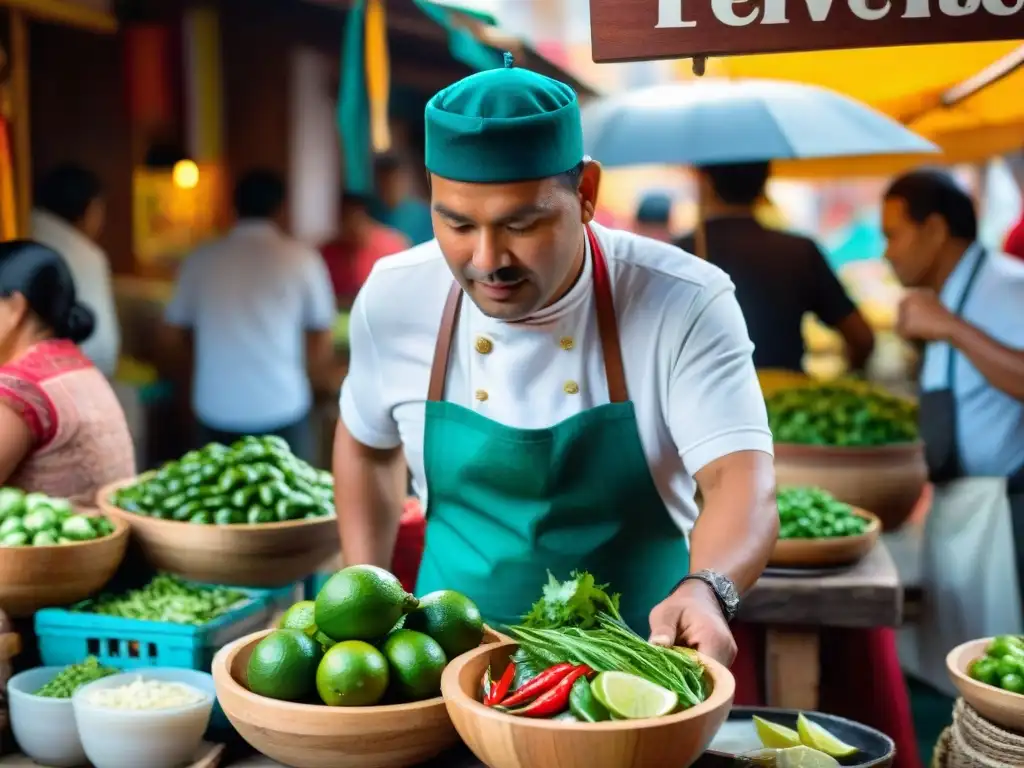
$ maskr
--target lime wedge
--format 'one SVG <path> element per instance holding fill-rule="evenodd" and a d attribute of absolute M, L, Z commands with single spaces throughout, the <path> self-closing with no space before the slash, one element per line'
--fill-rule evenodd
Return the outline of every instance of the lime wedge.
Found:
<path fill-rule="evenodd" d="M 801 739 L 798 732 L 789 728 L 763 719 L 754 715 L 753 720 L 759 738 L 764 748 L 783 749 L 801 745 Z"/>
<path fill-rule="evenodd" d="M 823 727 L 800 714 L 797 721 L 797 730 L 802 744 L 824 753 L 835 758 L 841 758 L 850 756 L 858 752 L 857 748 L 843 742 L 837 738 Z"/>
<path fill-rule="evenodd" d="M 661 717 L 672 713 L 678 705 L 678 698 L 677 694 L 637 676 L 620 672 L 601 672 L 592 683 L 592 690 L 596 698 L 617 718 L 628 719 L 640 719 Z"/>
<path fill-rule="evenodd" d="M 804 745 L 781 750 L 776 755 L 776 768 L 836 768 L 840 765 L 836 759 L 821 751 Z"/>

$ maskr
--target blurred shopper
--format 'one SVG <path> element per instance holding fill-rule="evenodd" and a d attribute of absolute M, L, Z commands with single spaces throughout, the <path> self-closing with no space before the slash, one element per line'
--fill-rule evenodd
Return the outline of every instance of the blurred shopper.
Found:
<path fill-rule="evenodd" d="M 0 484 L 91 505 L 101 486 L 135 475 L 134 450 L 125 415 L 108 381 L 76 345 L 88 340 L 94 329 L 94 314 L 78 302 L 70 269 L 60 254 L 46 246 L 30 241 L 0 242 Z"/>
<path fill-rule="evenodd" d="M 375 264 L 380 258 L 407 250 L 410 246 L 409 240 L 398 231 L 382 224 L 372 218 L 369 212 L 370 201 L 367 197 L 351 193 L 343 193 L 341 201 L 340 222 L 340 232 L 336 238 L 322 247 L 321 252 L 329 273 L 335 296 L 342 305 L 350 305 Z"/>
<path fill-rule="evenodd" d="M 377 196 L 371 213 L 377 220 L 399 232 L 414 246 L 434 239 L 433 223 L 429 203 L 419 194 L 416 173 L 422 178 L 422 169 L 415 169 L 396 154 L 388 154 L 377 159 L 375 167 Z"/>
<path fill-rule="evenodd" d="M 1024 211 L 1022 211 L 1021 218 L 1008 234 L 1004 246 L 1004 252 L 1011 256 L 1024 260 Z"/>
<path fill-rule="evenodd" d="M 978 243 L 978 222 L 971 198 L 947 173 L 921 170 L 895 180 L 884 196 L 882 224 L 888 242 L 886 256 L 907 292 L 899 307 L 897 330 L 904 339 L 924 345 L 920 382 L 920 425 L 931 481 L 937 485 L 924 536 L 924 585 L 929 594 L 941 595 L 908 643 L 908 667 L 941 689 L 948 689 L 944 659 L 950 647 L 979 636 L 1022 633 L 1020 577 L 1024 572 L 1024 317 L 1024 264 Z"/>
<path fill-rule="evenodd" d="M 708 166 L 697 169 L 702 210 L 705 257 L 728 274 L 732 280 L 754 344 L 754 363 L 757 368 L 802 371 L 805 346 L 802 330 L 803 315 L 810 312 L 826 325 L 838 331 L 844 339 L 849 368 L 857 371 L 864 367 L 874 348 L 874 333 L 828 264 L 819 246 L 808 238 L 769 228 L 757 220 L 756 211 L 764 197 L 769 171 L 769 163 Z M 691 234 L 676 242 L 683 250 L 695 254 L 697 246 L 695 234 Z"/>
<path fill-rule="evenodd" d="M 672 200 L 668 195 L 660 193 L 651 193 L 644 196 L 641 201 L 636 214 L 633 229 L 636 234 L 664 242 L 671 242 L 673 238 L 670 231 L 670 225 L 672 210 Z"/>
<path fill-rule="evenodd" d="M 309 417 L 313 402 L 311 382 L 324 381 L 333 366 L 333 327 L 336 315 L 329 276 L 318 253 L 288 236 L 283 229 L 286 192 L 282 179 L 274 172 L 256 170 L 243 175 L 233 192 L 237 223 L 224 238 L 199 248 L 181 267 L 174 297 L 166 312 L 167 343 L 180 364 L 191 365 L 193 411 L 199 424 L 201 441 L 228 443 L 244 435 L 278 435 L 287 441 L 297 455 L 311 460 L 313 443 Z"/>
<path fill-rule="evenodd" d="M 83 347 L 83 352 L 106 377 L 113 377 L 117 368 L 121 339 L 108 257 L 96 242 L 105 224 L 105 206 L 101 184 L 95 174 L 83 168 L 69 164 L 57 167 L 44 176 L 37 187 L 35 209 L 32 214 L 32 234 L 35 240 L 52 248 L 62 255 L 72 275 L 79 300 L 92 311 L 95 321 L 95 330 Z"/>

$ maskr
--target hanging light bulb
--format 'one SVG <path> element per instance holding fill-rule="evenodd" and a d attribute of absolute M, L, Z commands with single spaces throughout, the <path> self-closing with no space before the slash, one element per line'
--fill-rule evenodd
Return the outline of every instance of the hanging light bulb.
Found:
<path fill-rule="evenodd" d="M 199 169 L 196 163 L 191 160 L 185 159 L 179 161 L 174 164 L 172 172 L 172 180 L 174 185 L 181 189 L 193 189 L 199 184 Z"/>

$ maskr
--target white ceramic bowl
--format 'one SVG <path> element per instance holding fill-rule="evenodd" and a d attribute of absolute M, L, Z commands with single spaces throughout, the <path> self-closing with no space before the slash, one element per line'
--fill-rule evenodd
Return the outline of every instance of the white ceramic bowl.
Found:
<path fill-rule="evenodd" d="M 12 677 L 8 683 L 9 714 L 14 736 L 22 752 L 38 764 L 58 768 L 74 768 L 87 765 L 87 758 L 80 740 L 71 699 L 59 699 L 36 696 L 35 692 L 55 677 L 65 667 L 40 667 L 22 672 Z"/>
<path fill-rule="evenodd" d="M 190 761 L 198 751 L 209 722 L 215 698 L 213 679 L 208 673 L 176 668 L 143 668 L 97 680 L 77 690 L 72 698 L 77 727 L 86 756 L 95 768 L 179 768 Z M 186 684 L 204 693 L 204 698 L 199 703 L 172 709 L 148 710 L 124 710 L 99 707 L 89 702 L 89 692 L 127 685 L 140 677 L 144 680 L 156 680 Z"/>

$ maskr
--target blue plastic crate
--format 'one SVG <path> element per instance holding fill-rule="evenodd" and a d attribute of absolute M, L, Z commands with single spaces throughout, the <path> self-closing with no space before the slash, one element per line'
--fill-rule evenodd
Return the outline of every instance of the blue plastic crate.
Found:
<path fill-rule="evenodd" d="M 52 608 L 40 610 L 35 615 L 35 628 L 42 664 L 48 666 L 61 666 L 79 663 L 87 656 L 94 655 L 104 664 L 124 670 L 146 667 L 178 667 L 209 672 L 215 654 L 220 648 L 236 639 L 267 627 L 275 613 L 289 606 L 297 593 L 297 585 L 275 590 L 239 590 L 249 595 L 249 599 L 211 622 L 198 626 L 130 619 Z"/>

